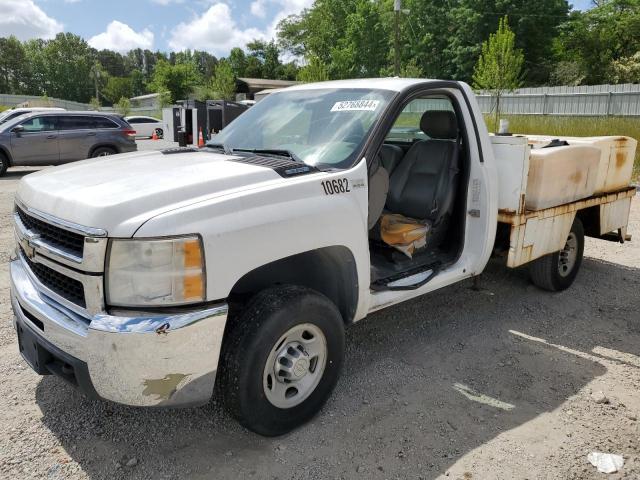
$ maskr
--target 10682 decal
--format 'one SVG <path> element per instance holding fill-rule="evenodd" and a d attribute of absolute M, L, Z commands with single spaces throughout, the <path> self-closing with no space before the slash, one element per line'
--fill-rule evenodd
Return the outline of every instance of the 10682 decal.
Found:
<path fill-rule="evenodd" d="M 349 181 L 346 177 L 341 179 L 337 179 L 322 181 L 321 184 L 323 188 L 326 195 L 331 195 L 343 193 L 347 193 L 351 192 Z"/>

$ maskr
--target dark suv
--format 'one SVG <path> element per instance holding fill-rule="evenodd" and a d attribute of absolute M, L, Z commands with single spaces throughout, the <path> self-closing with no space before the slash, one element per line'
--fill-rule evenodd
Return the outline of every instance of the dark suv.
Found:
<path fill-rule="evenodd" d="M 89 158 L 133 151 L 137 150 L 135 139 L 135 131 L 124 119 L 117 115 L 98 112 L 79 112 L 52 111 L 48 112 L 34 112 L 14 118 L 0 126 L 0 176 L 4 173 L 9 166 L 33 166 L 56 165 Z"/>

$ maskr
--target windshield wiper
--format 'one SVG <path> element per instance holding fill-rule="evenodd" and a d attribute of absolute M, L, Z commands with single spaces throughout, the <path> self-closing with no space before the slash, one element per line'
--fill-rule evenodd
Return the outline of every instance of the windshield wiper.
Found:
<path fill-rule="evenodd" d="M 233 150 L 223 143 L 207 143 L 206 145 L 207 147 L 216 148 L 222 150 L 224 154 L 228 155 L 232 155 L 233 154 Z"/>
<path fill-rule="evenodd" d="M 244 152 L 251 153 L 268 155 L 281 156 L 287 157 L 297 162 L 303 163 L 301 159 L 297 155 L 291 151 L 286 149 L 250 149 L 236 148 L 231 150 L 234 152 Z"/>

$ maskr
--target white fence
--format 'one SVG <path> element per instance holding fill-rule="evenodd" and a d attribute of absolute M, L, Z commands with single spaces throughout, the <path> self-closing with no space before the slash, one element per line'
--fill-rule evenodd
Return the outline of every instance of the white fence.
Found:
<path fill-rule="evenodd" d="M 545 87 L 520 89 L 502 96 L 500 100 L 500 111 L 504 114 L 568 115 L 573 116 L 640 116 L 640 84 L 622 84 L 620 85 L 609 85 L 566 87 Z M 496 97 L 486 92 L 476 94 L 480 107 L 485 114 L 495 111 Z"/>
<path fill-rule="evenodd" d="M 92 106 L 88 104 L 72 101 L 54 98 L 37 96 L 23 95 L 0 94 L 0 105 L 8 106 L 12 107 L 27 102 L 32 106 L 42 106 L 59 107 L 74 111 L 83 111 L 92 110 Z M 158 110 L 143 107 L 137 108 L 130 108 L 130 115 L 148 115 L 153 116 L 158 114 Z M 101 107 L 99 111 L 114 113 L 115 111 L 114 107 Z"/>

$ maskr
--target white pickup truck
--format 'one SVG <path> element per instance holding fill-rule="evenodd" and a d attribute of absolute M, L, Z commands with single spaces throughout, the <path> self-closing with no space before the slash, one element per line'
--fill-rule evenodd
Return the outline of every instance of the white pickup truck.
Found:
<path fill-rule="evenodd" d="M 345 327 L 373 312 L 481 274 L 492 254 L 506 255 L 509 268 L 529 263 L 534 283 L 550 291 L 570 287 L 581 264 L 585 235 L 624 241 L 633 187 L 629 186 L 636 141 L 630 138 L 552 139 L 489 135 L 471 88 L 457 81 L 394 79 L 333 81 L 297 86 L 274 93 L 247 111 L 201 149 L 179 148 L 156 152 L 139 152 L 80 162 L 24 176 L 17 191 L 14 219 L 17 248 L 10 267 L 12 304 L 20 351 L 36 373 L 60 375 L 89 396 L 135 406 L 185 406 L 206 403 L 215 392 L 244 426 L 263 435 L 279 435 L 305 422 L 320 409 L 337 382 L 343 358 Z"/>

